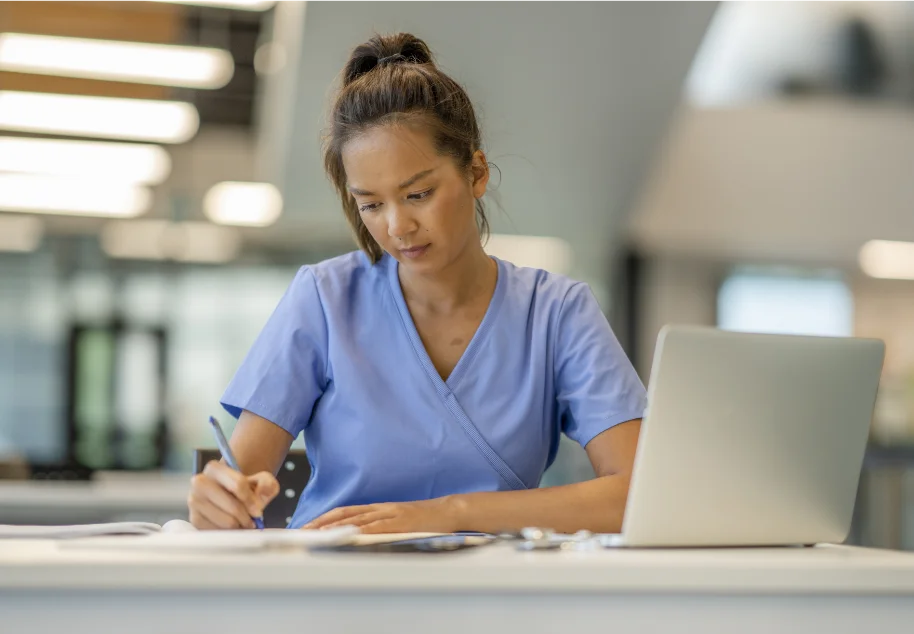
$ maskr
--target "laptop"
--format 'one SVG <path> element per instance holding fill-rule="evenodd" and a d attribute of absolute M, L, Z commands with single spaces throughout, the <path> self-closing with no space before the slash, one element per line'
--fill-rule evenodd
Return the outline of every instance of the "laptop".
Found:
<path fill-rule="evenodd" d="M 607 546 L 648 547 L 688 547 L 806 545 L 843 542 L 848 535 L 884 357 L 884 342 L 870 339 L 737 333 L 702 327 L 667 326 L 659 334 L 648 390 L 648 410 L 644 416 L 621 534 L 604 541 Z"/>

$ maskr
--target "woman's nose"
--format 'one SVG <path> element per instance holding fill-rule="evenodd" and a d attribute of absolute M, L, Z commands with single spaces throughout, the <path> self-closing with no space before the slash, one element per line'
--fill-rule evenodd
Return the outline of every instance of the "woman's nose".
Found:
<path fill-rule="evenodd" d="M 391 238 L 402 238 L 416 230 L 416 223 L 409 213 L 398 206 L 390 205 L 388 208 L 388 233 Z"/>

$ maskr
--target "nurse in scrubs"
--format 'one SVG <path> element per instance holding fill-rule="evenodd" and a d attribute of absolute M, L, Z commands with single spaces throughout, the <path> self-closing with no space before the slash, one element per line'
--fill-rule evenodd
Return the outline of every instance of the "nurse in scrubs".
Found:
<path fill-rule="evenodd" d="M 364 533 L 414 531 L 501 531 L 536 525 L 562 531 L 619 532 L 647 395 L 587 284 L 487 256 L 482 247 L 488 228 L 483 201 L 490 175 L 473 106 L 462 88 L 436 67 L 425 43 L 409 34 L 376 37 L 354 50 L 342 74 L 342 86 L 333 104 L 324 147 L 324 163 L 361 250 L 300 269 L 224 393 L 221 404 L 239 420 L 229 441 L 243 474 L 214 461 L 193 479 L 189 502 L 191 523 L 202 529 L 245 529 L 279 491 L 275 476 L 295 438 L 302 433 L 313 474 L 299 501 L 289 528 L 358 525 Z M 542 474 L 554 460 L 562 432 L 585 448 L 597 476 L 586 482 L 538 489 Z"/>

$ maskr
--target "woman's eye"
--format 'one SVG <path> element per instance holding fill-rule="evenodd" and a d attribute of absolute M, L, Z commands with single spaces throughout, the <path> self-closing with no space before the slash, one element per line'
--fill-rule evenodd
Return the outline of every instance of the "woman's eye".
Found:
<path fill-rule="evenodd" d="M 363 205 L 362 204 L 359 208 L 359 212 L 369 212 L 374 210 L 377 209 L 378 205 L 377 203 L 371 203 Z"/>
<path fill-rule="evenodd" d="M 428 198 L 434 190 L 430 189 L 423 192 L 414 193 L 409 195 L 407 199 L 416 200 L 422 200 Z"/>

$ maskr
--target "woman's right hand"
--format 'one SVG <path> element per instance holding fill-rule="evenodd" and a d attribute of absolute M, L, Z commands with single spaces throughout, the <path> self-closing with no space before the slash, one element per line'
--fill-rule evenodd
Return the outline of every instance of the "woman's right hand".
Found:
<path fill-rule="evenodd" d="M 264 507 L 279 493 L 279 485 L 274 475 L 266 471 L 247 476 L 232 469 L 222 462 L 209 461 L 202 472 L 192 477 L 188 503 L 191 524 L 199 529 L 240 529 L 255 528 L 251 517 L 262 517 Z"/>

